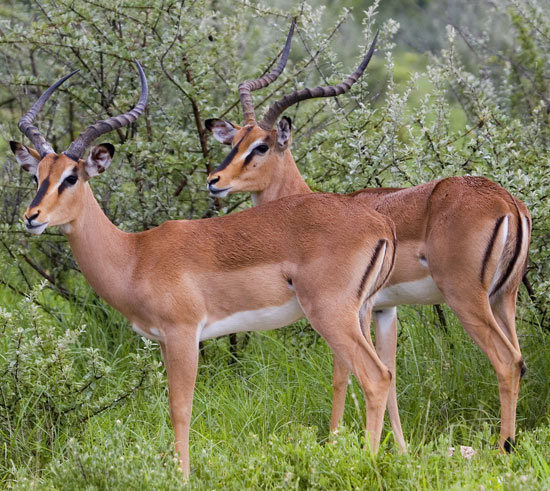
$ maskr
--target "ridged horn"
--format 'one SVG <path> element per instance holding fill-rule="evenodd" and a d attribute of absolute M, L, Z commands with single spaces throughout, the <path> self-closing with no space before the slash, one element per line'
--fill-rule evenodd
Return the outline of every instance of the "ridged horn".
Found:
<path fill-rule="evenodd" d="M 33 145 L 40 155 L 41 158 L 50 153 L 54 153 L 52 146 L 46 141 L 37 128 L 32 124 L 37 114 L 55 90 L 69 78 L 80 70 L 75 70 L 57 81 L 46 90 L 34 104 L 31 108 L 24 116 L 20 118 L 18 125 L 20 131 L 30 139 Z"/>
<path fill-rule="evenodd" d="M 262 129 L 269 130 L 272 128 L 279 117 L 287 108 L 301 101 L 314 98 L 337 96 L 347 92 L 351 87 L 359 78 L 366 68 L 374 52 L 379 32 L 377 32 L 373 41 L 367 53 L 361 63 L 355 71 L 338 85 L 332 86 L 319 86 L 312 89 L 308 88 L 298 90 L 284 96 L 279 100 L 270 106 L 264 117 L 259 124 Z"/>
<path fill-rule="evenodd" d="M 253 101 L 252 102 L 251 92 L 268 86 L 270 84 L 281 74 L 287 62 L 290 50 L 291 42 L 295 26 L 295 22 L 293 19 L 287 38 L 286 43 L 277 66 L 269 73 L 259 78 L 242 82 L 239 86 L 239 96 L 243 109 L 244 121 L 244 125 L 252 124 L 256 123 Z"/>
<path fill-rule="evenodd" d="M 101 135 L 134 122 L 143 112 L 145 108 L 148 96 L 148 84 L 143 70 L 139 62 L 135 60 L 139 72 L 141 83 L 141 94 L 137 105 L 130 111 L 118 116 L 111 117 L 105 120 L 101 120 L 91 125 L 83 132 L 82 132 L 64 153 L 67 156 L 73 160 L 78 161 L 83 155 L 88 146 Z"/>

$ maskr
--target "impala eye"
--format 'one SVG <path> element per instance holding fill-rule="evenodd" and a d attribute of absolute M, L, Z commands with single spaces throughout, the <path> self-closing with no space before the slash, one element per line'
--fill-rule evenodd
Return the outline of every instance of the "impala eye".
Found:
<path fill-rule="evenodd" d="M 78 176 L 73 174 L 68 176 L 67 176 L 64 181 L 69 185 L 73 185 L 77 182 L 78 178 Z"/>
<path fill-rule="evenodd" d="M 267 152 L 269 148 L 268 145 L 264 144 L 261 144 L 255 148 L 255 150 L 262 154 Z"/>

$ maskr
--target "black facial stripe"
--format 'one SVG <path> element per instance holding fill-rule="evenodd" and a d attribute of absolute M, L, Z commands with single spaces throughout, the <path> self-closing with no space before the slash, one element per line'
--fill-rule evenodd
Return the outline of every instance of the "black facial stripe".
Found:
<path fill-rule="evenodd" d="M 250 162 L 255 155 L 260 154 L 266 154 L 264 153 L 266 152 L 262 153 L 257 150 L 260 146 L 264 145 L 268 145 L 264 142 L 263 142 L 259 145 L 258 145 L 251 151 L 250 152 L 245 159 L 243 165 L 243 167 L 246 167 Z"/>
<path fill-rule="evenodd" d="M 77 173 L 78 169 L 75 165 L 75 167 L 73 167 L 73 173 L 65 177 L 65 179 L 63 180 L 58 188 L 58 194 L 60 195 L 66 188 L 71 186 L 75 184 L 76 182 L 75 183 L 71 183 L 67 182 L 67 178 L 73 176 L 77 178 L 78 178 L 78 174 Z"/>
<path fill-rule="evenodd" d="M 41 201 L 45 195 L 48 189 L 49 185 L 49 176 L 47 176 L 42 183 L 39 188 L 35 197 L 31 203 L 29 208 L 32 208 L 39 205 Z"/>
<path fill-rule="evenodd" d="M 58 194 L 60 194 L 67 188 L 71 186 L 71 184 L 70 184 L 64 179 L 60 185 L 59 184 L 58 190 Z"/>
<path fill-rule="evenodd" d="M 226 168 L 231 162 L 237 153 L 238 151 L 239 146 L 242 141 L 242 138 L 230 152 L 220 165 L 213 172 L 217 172 L 222 170 Z"/>
<path fill-rule="evenodd" d="M 223 161 L 213 172 L 218 172 L 226 168 L 231 162 L 237 153 L 240 145 L 243 140 L 248 132 L 253 128 L 251 127 L 247 128 L 246 129 L 246 133 L 232 149 L 225 159 Z"/>
<path fill-rule="evenodd" d="M 255 154 L 255 150 L 254 150 L 250 152 L 245 159 L 243 165 L 243 167 L 246 167 L 250 162 L 254 156 Z"/>

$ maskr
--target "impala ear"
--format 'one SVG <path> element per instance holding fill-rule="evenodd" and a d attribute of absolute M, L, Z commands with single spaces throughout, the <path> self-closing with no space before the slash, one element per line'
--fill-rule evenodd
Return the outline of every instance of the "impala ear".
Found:
<path fill-rule="evenodd" d="M 110 165 L 116 148 L 111 143 L 103 143 L 93 147 L 90 152 L 85 162 L 85 170 L 88 177 L 89 178 L 93 177 L 105 171 Z"/>
<path fill-rule="evenodd" d="M 218 119 L 209 119 L 205 121 L 205 125 L 208 130 L 212 132 L 215 139 L 224 144 L 231 145 L 234 137 L 234 135 L 242 128 L 227 121 Z"/>
<path fill-rule="evenodd" d="M 24 170 L 35 176 L 37 175 L 37 171 L 38 165 L 41 159 L 39 154 L 36 150 L 29 148 L 22 144 L 14 141 L 10 141 L 9 143 L 12 151 L 15 156 L 17 161 Z"/>
<path fill-rule="evenodd" d="M 277 128 L 277 141 L 280 149 L 285 150 L 291 142 L 292 137 L 291 130 L 292 126 L 291 125 L 291 120 L 288 116 L 283 116 L 278 123 Z"/>

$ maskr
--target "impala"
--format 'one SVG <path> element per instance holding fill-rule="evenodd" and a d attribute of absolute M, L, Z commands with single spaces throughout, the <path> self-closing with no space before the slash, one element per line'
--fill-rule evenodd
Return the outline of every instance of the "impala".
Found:
<path fill-rule="evenodd" d="M 371 340 L 362 333 L 361 322 L 368 320 L 375 297 L 391 273 L 394 261 L 395 237 L 392 221 L 352 197 L 329 195 L 295 196 L 230 216 L 190 221 L 168 221 L 153 229 L 139 233 L 125 233 L 111 223 L 99 206 L 88 183 L 89 179 L 107 169 L 112 161 L 114 147 L 107 142 L 93 147 L 86 159 L 82 158 L 86 150 L 97 137 L 134 121 L 144 110 L 147 97 L 147 82 L 140 64 L 141 94 L 138 104 L 130 112 L 90 125 L 63 153 L 57 154 L 32 123 L 37 113 L 56 88 L 75 72 L 64 77 L 50 87 L 19 122 L 19 127 L 35 146 L 35 150 L 16 142 L 9 142 L 20 166 L 38 178 L 38 191 L 24 215 L 24 223 L 29 232 L 40 235 L 48 226 L 59 226 L 66 237 L 81 271 L 96 293 L 124 315 L 138 333 L 159 342 L 168 376 L 170 413 L 183 473 L 189 475 L 188 445 L 193 393 L 197 369 L 199 341 L 238 331 L 275 329 L 289 324 L 304 316 L 327 341 L 339 361 L 357 376 L 366 399 L 366 429 L 373 452 L 378 448 L 391 374 L 376 354 Z"/>
<path fill-rule="evenodd" d="M 394 435 L 401 450 L 406 450 L 397 406 L 395 368 L 397 320 L 396 306 L 406 304 L 433 304 L 446 303 L 455 313 L 466 331 L 489 358 L 497 374 L 501 407 L 500 448 L 510 452 L 514 444 L 516 409 L 520 380 L 525 370 L 515 329 L 516 296 L 528 258 L 531 223 L 529 212 L 523 203 L 497 184 L 482 177 L 451 177 L 408 188 L 380 188 L 366 189 L 353 193 L 355 205 L 366 203 L 392 219 L 396 226 L 398 244 L 395 267 L 389 281 L 376 298 L 374 309 L 376 348 L 381 359 L 394 375 L 388 399 L 388 409 Z M 290 47 L 292 28 L 277 68 L 267 76 L 239 84 L 239 93 L 244 115 L 244 126 L 217 119 L 206 120 L 206 125 L 217 140 L 233 147 L 228 156 L 208 177 L 208 188 L 213 196 L 221 197 L 238 192 L 251 192 L 253 204 L 261 204 L 287 196 L 311 193 L 296 165 L 289 147 L 292 139 L 290 118 L 283 116 L 274 129 L 275 123 L 284 110 L 300 101 L 312 98 L 334 96 L 345 93 L 362 74 L 374 52 L 376 36 L 362 62 L 353 74 L 336 86 L 308 88 L 290 93 L 271 105 L 260 122 L 256 122 L 251 91 L 270 85 L 284 69 Z M 343 413 L 349 370 L 336 357 L 334 365 L 334 396 L 331 430 L 335 429 Z"/>

